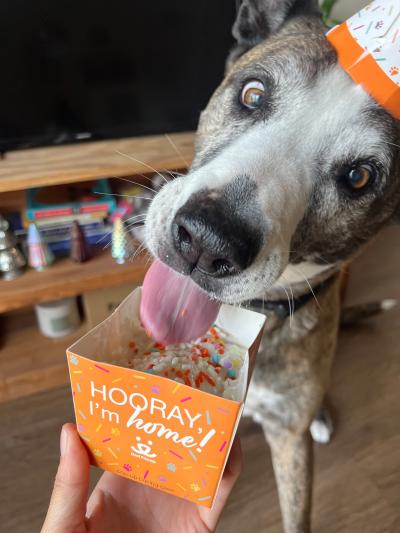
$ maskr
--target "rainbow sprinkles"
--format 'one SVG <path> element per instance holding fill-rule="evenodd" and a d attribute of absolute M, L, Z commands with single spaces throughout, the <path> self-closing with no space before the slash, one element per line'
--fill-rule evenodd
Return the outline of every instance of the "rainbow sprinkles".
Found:
<path fill-rule="evenodd" d="M 221 327 L 214 324 L 206 334 L 192 343 L 187 343 L 165 346 L 157 342 L 148 342 L 144 346 L 132 340 L 127 344 L 131 355 L 127 361 L 127 366 L 137 370 L 167 378 L 197 389 L 229 399 L 240 401 L 242 376 L 246 368 L 245 361 L 247 350 Z M 190 401 L 190 395 L 179 401 L 184 402 Z"/>

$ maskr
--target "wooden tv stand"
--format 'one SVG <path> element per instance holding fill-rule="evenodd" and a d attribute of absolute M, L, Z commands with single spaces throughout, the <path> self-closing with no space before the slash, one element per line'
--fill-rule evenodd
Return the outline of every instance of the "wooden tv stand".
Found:
<path fill-rule="evenodd" d="M 44 272 L 39 272 L 29 269 L 20 277 L 11 281 L 0 280 L 0 402 L 56 387 L 67 383 L 68 379 L 65 358 L 65 348 L 86 331 L 87 326 L 83 324 L 79 330 L 70 336 L 57 340 L 48 339 L 39 332 L 32 307 L 37 303 L 80 294 L 84 291 L 119 285 L 129 282 L 140 283 L 145 273 L 146 261 L 140 257 L 132 262 L 119 266 L 112 260 L 109 251 L 99 251 L 93 259 L 83 265 L 75 264 L 67 259 L 61 260 Z M 191 162 L 193 155 L 194 133 L 170 134 L 169 139 L 163 135 L 95 142 L 57 147 L 23 150 L 6 153 L 0 161 L 0 214 L 24 208 L 24 191 L 31 187 L 66 184 L 94 180 L 103 177 L 132 177 L 136 181 L 147 183 L 142 174 L 154 174 L 150 167 L 157 171 L 183 169 Z"/>

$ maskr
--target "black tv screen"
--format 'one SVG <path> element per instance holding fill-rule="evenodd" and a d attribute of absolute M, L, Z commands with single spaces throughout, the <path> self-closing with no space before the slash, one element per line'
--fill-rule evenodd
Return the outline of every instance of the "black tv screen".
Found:
<path fill-rule="evenodd" d="M 200 112 L 223 76 L 225 59 L 232 44 L 231 30 L 235 11 L 235 0 L 1 0 L 0 5 L 0 151 L 24 147 L 65 143 L 84 138 L 100 139 L 190 130 L 196 127 Z"/>

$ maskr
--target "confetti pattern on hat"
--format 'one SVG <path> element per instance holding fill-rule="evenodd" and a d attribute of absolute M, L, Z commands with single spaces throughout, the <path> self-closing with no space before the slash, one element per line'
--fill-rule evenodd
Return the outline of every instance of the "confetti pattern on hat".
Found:
<path fill-rule="evenodd" d="M 362 85 L 371 96 L 397 118 L 400 118 L 400 0 L 376 0 L 342 24 L 332 29 L 326 36 L 337 51 L 340 63 L 356 83 Z"/>

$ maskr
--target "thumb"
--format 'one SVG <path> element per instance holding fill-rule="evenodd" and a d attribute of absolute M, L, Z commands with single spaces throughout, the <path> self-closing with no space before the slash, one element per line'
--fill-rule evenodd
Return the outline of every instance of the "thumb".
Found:
<path fill-rule="evenodd" d="M 198 507 L 198 511 L 201 518 L 207 527 L 209 531 L 215 531 L 221 514 L 231 492 L 242 470 L 242 452 L 240 438 L 237 436 L 234 440 L 220 485 L 217 494 L 214 504 L 211 510 L 204 507 Z"/>
<path fill-rule="evenodd" d="M 77 433 L 75 426 L 71 424 L 66 424 L 62 427 L 60 442 L 61 457 L 47 514 L 41 533 L 80 533 L 86 531 L 85 522 L 85 517 L 89 483 L 89 460 L 87 452 Z"/>

